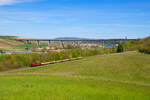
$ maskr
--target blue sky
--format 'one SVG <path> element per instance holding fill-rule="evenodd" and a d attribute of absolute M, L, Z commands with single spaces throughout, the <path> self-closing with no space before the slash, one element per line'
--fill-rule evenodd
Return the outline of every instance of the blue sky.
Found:
<path fill-rule="evenodd" d="M 145 37 L 150 36 L 150 0 L 0 0 L 0 35 L 11 35 L 29 38 L 34 38 L 49 39 L 59 37 L 76 37 L 93 38 L 97 39 L 106 38 L 123 38 L 126 36 L 129 38 L 141 38 Z"/>

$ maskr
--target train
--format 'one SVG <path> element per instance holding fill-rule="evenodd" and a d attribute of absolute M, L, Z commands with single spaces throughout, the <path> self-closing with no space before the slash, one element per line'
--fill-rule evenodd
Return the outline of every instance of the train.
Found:
<path fill-rule="evenodd" d="M 52 64 L 65 62 L 70 61 L 78 60 L 84 58 L 82 57 L 76 57 L 78 58 L 73 58 L 61 60 L 49 62 L 41 62 L 43 63 L 39 62 L 35 62 L 31 64 L 31 67 L 35 67 L 45 65 Z"/>
<path fill-rule="evenodd" d="M 31 67 L 36 67 L 41 65 L 41 63 L 39 62 L 35 62 L 31 64 Z"/>

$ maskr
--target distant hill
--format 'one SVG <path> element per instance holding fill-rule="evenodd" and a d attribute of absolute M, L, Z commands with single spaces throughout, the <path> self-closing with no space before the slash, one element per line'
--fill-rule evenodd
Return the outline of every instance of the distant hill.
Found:
<path fill-rule="evenodd" d="M 8 39 L 13 40 L 17 38 L 17 36 L 0 36 L 1 39 Z"/>
<path fill-rule="evenodd" d="M 0 36 L 0 49 L 13 50 L 19 49 L 15 47 L 17 47 L 17 45 L 23 45 L 24 43 L 16 40 L 17 37 L 15 36 Z"/>
<path fill-rule="evenodd" d="M 135 39 L 131 39 L 119 38 L 121 39 L 117 38 L 119 39 L 116 38 L 112 39 L 114 38 L 106 39 L 97 39 L 89 38 L 85 38 L 71 37 L 58 37 L 60 38 L 55 38 L 55 40 L 109 40 L 107 41 L 111 40 L 109 41 L 116 40 L 137 40 Z"/>
<path fill-rule="evenodd" d="M 94 40 L 92 39 L 86 38 L 82 38 L 72 37 L 58 37 L 60 38 L 55 38 L 55 40 Z"/>

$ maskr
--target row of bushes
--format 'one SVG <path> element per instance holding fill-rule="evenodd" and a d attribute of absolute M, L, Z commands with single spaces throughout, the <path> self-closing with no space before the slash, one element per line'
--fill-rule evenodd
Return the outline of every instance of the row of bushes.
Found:
<path fill-rule="evenodd" d="M 114 53 L 117 51 L 116 48 L 107 48 L 105 49 L 79 49 L 69 50 L 65 50 L 61 52 L 53 52 L 40 54 L 36 53 L 20 54 L 3 55 L 0 55 L 0 71 L 5 70 L 13 69 L 23 67 L 27 67 L 32 66 L 30 65 L 34 62 L 47 62 L 61 60 L 66 59 L 79 57 L 83 57 L 97 55 L 103 54 Z"/>

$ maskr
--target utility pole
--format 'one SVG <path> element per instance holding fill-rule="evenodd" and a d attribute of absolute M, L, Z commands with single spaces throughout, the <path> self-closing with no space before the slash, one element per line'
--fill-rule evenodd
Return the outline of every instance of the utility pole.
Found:
<path fill-rule="evenodd" d="M 103 39 L 103 48 L 105 48 L 105 41 Z"/>

